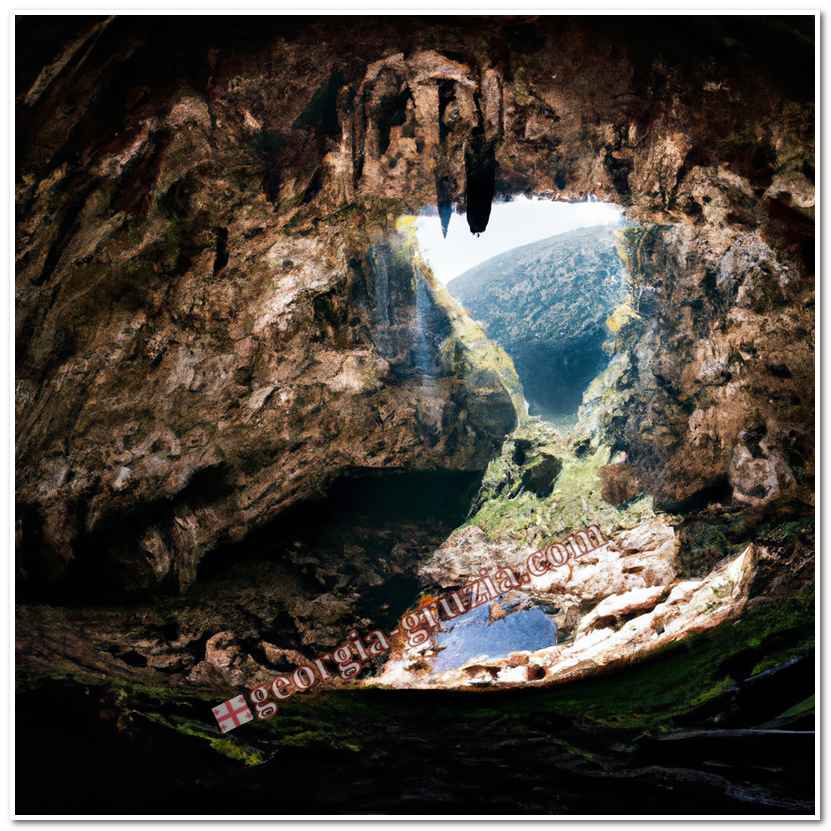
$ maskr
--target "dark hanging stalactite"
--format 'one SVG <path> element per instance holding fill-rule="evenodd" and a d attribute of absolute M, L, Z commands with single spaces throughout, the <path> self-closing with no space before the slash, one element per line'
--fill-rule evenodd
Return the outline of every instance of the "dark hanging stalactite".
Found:
<path fill-rule="evenodd" d="M 440 81 L 438 86 L 439 102 L 438 126 L 439 132 L 439 148 L 436 175 L 437 208 L 441 223 L 443 237 L 446 238 L 452 211 L 452 202 L 456 187 L 456 182 L 451 172 L 446 144 L 448 133 L 448 126 L 445 120 L 445 114 L 448 106 L 455 97 L 455 84 L 450 81 Z"/>
<path fill-rule="evenodd" d="M 481 127 L 474 131 L 466 148 L 465 155 L 466 183 L 466 214 L 471 233 L 482 233 L 486 228 L 490 217 L 491 207 L 495 192 L 495 180 L 496 166 L 494 142 L 486 140 Z"/>

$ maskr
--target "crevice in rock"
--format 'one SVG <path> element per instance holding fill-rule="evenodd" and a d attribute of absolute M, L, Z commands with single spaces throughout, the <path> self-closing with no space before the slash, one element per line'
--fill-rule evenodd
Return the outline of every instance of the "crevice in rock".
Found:
<path fill-rule="evenodd" d="M 132 667 L 146 667 L 148 662 L 146 657 L 134 650 L 131 650 L 121 653 L 117 656 L 125 663 Z"/>
<path fill-rule="evenodd" d="M 259 160 L 262 171 L 261 184 L 263 192 L 270 203 L 276 207 L 279 200 L 279 194 L 282 181 L 280 172 L 281 154 L 286 142 L 280 134 L 274 131 L 262 130 L 252 139 L 253 151 Z"/>
<path fill-rule="evenodd" d="M 621 196 L 628 197 L 630 194 L 629 177 L 634 165 L 631 159 L 619 155 L 613 150 L 607 150 L 604 160 L 604 166 L 609 174 L 616 190 Z"/>
<path fill-rule="evenodd" d="M 732 487 L 726 474 L 717 477 L 705 486 L 697 490 L 686 498 L 679 500 L 675 500 L 663 498 L 656 500 L 656 507 L 671 513 L 690 513 L 702 510 L 708 506 L 717 504 L 724 506 L 729 505 L 732 500 Z"/>
<path fill-rule="evenodd" d="M 312 129 L 320 136 L 333 139 L 338 138 L 341 132 L 337 109 L 339 92 L 346 82 L 345 76 L 339 69 L 335 69 L 324 84 L 316 90 L 304 111 L 298 116 L 293 125 L 293 129 Z"/>
<path fill-rule="evenodd" d="M 411 92 L 405 80 L 401 79 L 395 70 L 385 66 L 379 73 L 372 86 L 372 103 L 369 113 L 369 121 L 374 133 L 374 149 L 379 157 L 384 155 L 389 147 L 391 127 L 404 125 L 407 119 L 407 104 L 412 101 Z"/>
<path fill-rule="evenodd" d="M 37 278 L 33 279 L 33 284 L 39 286 L 47 283 L 67 250 L 72 239 L 80 226 L 81 220 L 81 213 L 90 195 L 95 189 L 98 183 L 93 179 L 84 185 L 78 184 L 76 193 L 69 199 L 59 223 L 58 228 L 48 250 L 43 266 Z"/>
<path fill-rule="evenodd" d="M 225 227 L 219 227 L 214 229 L 215 241 L 215 255 L 213 267 L 213 271 L 214 275 L 218 274 L 227 264 L 229 260 L 228 243 L 228 229 Z"/>
<path fill-rule="evenodd" d="M 233 490 L 227 467 L 221 463 L 198 470 L 177 494 L 131 505 L 127 510 L 114 507 L 111 512 L 98 519 L 92 530 L 81 527 L 77 544 L 80 555 L 69 562 L 64 576 L 49 589 L 27 584 L 25 590 L 37 592 L 45 590 L 57 598 L 70 597 L 92 604 L 105 603 L 130 598 L 137 599 L 158 593 L 178 593 L 177 573 L 173 568 L 161 583 L 156 583 L 142 543 L 145 534 L 155 529 L 168 553 L 177 550 L 171 532 L 179 512 L 185 515 L 203 509 L 228 497 Z"/>

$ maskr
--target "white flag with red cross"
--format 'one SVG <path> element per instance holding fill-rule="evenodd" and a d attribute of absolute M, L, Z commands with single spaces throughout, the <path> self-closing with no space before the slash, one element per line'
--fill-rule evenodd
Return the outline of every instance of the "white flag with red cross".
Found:
<path fill-rule="evenodd" d="M 243 695 L 239 695 L 213 708 L 212 709 L 220 729 L 223 734 L 243 724 L 253 720 L 253 716 L 247 704 Z"/>

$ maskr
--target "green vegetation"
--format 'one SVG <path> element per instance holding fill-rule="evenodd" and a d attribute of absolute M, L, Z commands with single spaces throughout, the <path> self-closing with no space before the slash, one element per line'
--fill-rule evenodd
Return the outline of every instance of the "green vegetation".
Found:
<path fill-rule="evenodd" d="M 302 745 L 313 739 L 306 732 L 323 733 L 330 747 L 358 741 L 371 745 L 372 723 L 408 721 L 429 710 L 431 726 L 424 729 L 434 734 L 458 720 L 491 722 L 499 719 L 508 721 L 519 734 L 532 730 L 537 720 L 554 715 L 567 716 L 610 728 L 662 731 L 724 693 L 735 683 L 728 668 L 735 662 L 762 650 L 771 665 L 777 665 L 794 655 L 807 655 L 813 651 L 813 591 L 790 599 L 760 604 L 750 609 L 739 621 L 729 623 L 662 652 L 649 660 L 617 672 L 553 688 L 519 691 L 408 691 L 348 690 L 313 696 L 295 696 L 285 704 L 276 718 L 261 725 Z M 805 701 L 787 714 L 809 711 L 811 704 Z"/>
<path fill-rule="evenodd" d="M 478 510 L 467 522 L 482 528 L 489 538 L 496 540 L 515 536 L 555 538 L 595 523 L 608 533 L 617 528 L 633 527 L 654 515 L 651 496 L 642 497 L 621 508 L 614 507 L 602 500 L 598 470 L 610 460 L 609 447 L 601 446 L 578 457 L 573 450 L 573 442 L 538 419 L 529 419 L 506 440 L 502 453 L 491 462 L 486 472 L 482 488 L 483 499 Z M 511 496 L 516 491 L 509 486 L 517 480 L 519 468 L 512 458 L 515 442 L 524 440 L 532 444 L 536 453 L 544 451 L 562 459 L 563 466 L 551 494 L 541 498 L 527 491 Z"/>
<path fill-rule="evenodd" d="M 217 738 L 212 729 L 207 729 L 201 722 L 175 717 L 165 717 L 156 713 L 149 713 L 144 716 L 152 722 L 173 730 L 182 735 L 193 737 L 206 742 L 216 752 L 232 760 L 240 762 L 247 766 L 253 766 L 264 763 L 265 759 L 262 753 L 248 746 L 233 738 Z"/>
<path fill-rule="evenodd" d="M 801 702 L 791 707 L 782 714 L 782 717 L 787 718 L 794 718 L 805 715 L 813 714 L 815 711 L 815 696 L 813 694 Z"/>

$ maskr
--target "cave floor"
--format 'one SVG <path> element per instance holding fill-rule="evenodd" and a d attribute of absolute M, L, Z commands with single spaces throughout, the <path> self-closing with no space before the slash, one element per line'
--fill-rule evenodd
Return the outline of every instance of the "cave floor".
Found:
<path fill-rule="evenodd" d="M 80 672 L 19 672 L 17 704 L 18 755 L 16 813 L 303 814 L 745 814 L 812 813 L 814 720 L 813 701 L 812 599 L 807 597 L 753 611 L 736 624 L 715 630 L 619 674 L 611 674 L 547 690 L 425 690 L 329 689 L 291 697 L 272 720 L 252 722 L 225 736 L 219 734 L 209 710 L 224 697 L 219 691 L 147 686 L 133 679 L 113 679 Z"/>

